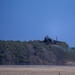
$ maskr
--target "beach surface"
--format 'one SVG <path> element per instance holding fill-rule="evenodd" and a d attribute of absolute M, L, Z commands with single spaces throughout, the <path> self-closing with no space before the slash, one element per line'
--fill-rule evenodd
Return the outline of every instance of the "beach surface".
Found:
<path fill-rule="evenodd" d="M 0 75 L 75 75 L 75 66 L 47 66 L 49 65 L 45 66 L 47 65 L 43 66 L 44 65 L 40 66 L 42 65 L 37 65 L 35 66 L 36 65 L 29 66 L 31 65 L 27 66 L 17 66 L 19 65 L 15 66 L 17 65 L 11 66 L 12 65 L 8 66 L 3 65 L 5 66 L 0 66 Z"/>

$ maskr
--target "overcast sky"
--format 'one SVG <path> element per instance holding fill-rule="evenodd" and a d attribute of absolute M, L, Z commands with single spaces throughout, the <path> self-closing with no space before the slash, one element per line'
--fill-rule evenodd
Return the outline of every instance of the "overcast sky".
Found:
<path fill-rule="evenodd" d="M 57 35 L 58 39 L 58 40 L 63 41 L 67 43 L 71 46 L 74 46 L 75 48 L 75 0 L 0 0 L 0 40 L 19 40 L 23 41 L 25 40 L 29 41 L 27 40 L 43 40 L 46 35 L 47 35 L 52 38 L 55 39 Z"/>

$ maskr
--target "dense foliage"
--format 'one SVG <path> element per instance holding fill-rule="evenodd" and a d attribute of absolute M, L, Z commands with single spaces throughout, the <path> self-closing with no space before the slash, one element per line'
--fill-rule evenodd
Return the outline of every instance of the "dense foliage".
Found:
<path fill-rule="evenodd" d="M 13 40 L 8 41 L 0 40 L 0 63 L 1 65 L 5 65 L 12 64 L 12 65 L 16 64 L 19 65 L 17 64 L 24 65 L 22 64 L 26 65 L 30 65 L 30 64 L 34 65 L 39 64 L 37 65 L 42 64 L 60 64 L 62 65 L 66 63 L 66 61 L 71 61 L 69 60 L 74 61 L 75 61 L 75 50 L 72 50 L 72 51 L 68 48 L 70 47 L 64 47 L 60 45 L 48 44 L 45 43 L 45 42 L 37 40 L 31 41 L 27 41 L 29 42 L 25 41 L 24 42 L 18 41 L 11 41 Z"/>

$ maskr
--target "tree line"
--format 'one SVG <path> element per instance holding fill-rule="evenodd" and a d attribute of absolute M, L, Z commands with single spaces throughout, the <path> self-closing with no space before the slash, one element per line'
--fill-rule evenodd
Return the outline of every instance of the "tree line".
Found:
<path fill-rule="evenodd" d="M 29 41 L 23 41 L 25 42 L 19 41 L 15 41 L 9 40 L 11 41 L 0 40 L 0 65 L 47 65 L 54 64 L 61 65 L 66 64 L 66 61 L 75 61 L 75 50 L 68 47 L 69 48 L 65 48 L 65 50 L 64 50 L 63 46 L 61 50 L 60 46 L 61 47 L 59 44 L 60 47 L 58 47 L 54 45 L 50 44 L 46 44 L 45 42 L 39 40 Z"/>

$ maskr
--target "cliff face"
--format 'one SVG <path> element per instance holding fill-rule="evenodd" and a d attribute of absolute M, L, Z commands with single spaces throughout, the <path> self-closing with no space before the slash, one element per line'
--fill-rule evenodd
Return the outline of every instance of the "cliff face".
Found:
<path fill-rule="evenodd" d="M 18 41 L 4 41 L 0 40 L 0 64 L 3 65 L 7 64 L 7 65 L 11 64 L 15 64 L 19 65 L 17 64 L 24 65 L 22 64 L 27 65 L 31 65 L 31 64 L 35 65 L 46 64 L 44 65 L 49 64 L 59 64 L 57 65 L 62 64 L 60 65 L 66 64 L 66 61 L 69 60 L 69 56 L 68 58 L 69 54 L 68 52 L 69 46 L 68 48 L 66 43 L 62 45 L 62 44 L 61 43 L 57 44 L 46 43 L 43 41 L 36 40 L 34 41 L 27 41 L 29 42 L 25 41 L 24 42 Z M 63 45 L 66 45 L 65 48 Z"/>

